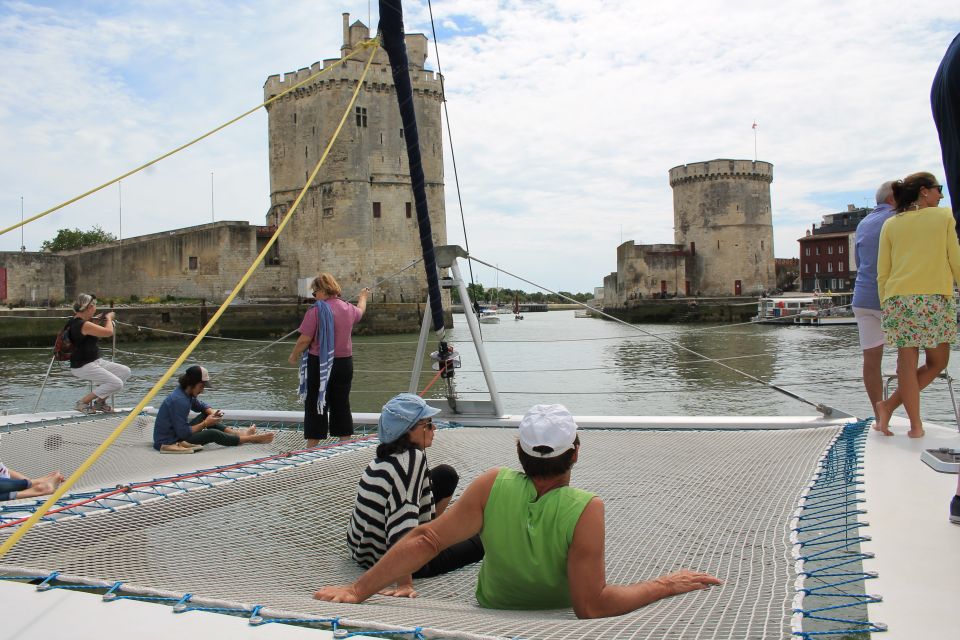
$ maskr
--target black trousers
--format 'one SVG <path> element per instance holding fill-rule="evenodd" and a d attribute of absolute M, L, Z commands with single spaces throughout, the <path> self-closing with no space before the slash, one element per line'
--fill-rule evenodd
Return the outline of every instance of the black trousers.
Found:
<path fill-rule="evenodd" d="M 321 440 L 328 437 L 328 431 L 331 436 L 344 437 L 353 435 L 353 423 L 349 397 L 352 385 L 353 373 L 353 364 L 352 357 L 334 358 L 326 394 L 326 404 L 322 414 L 317 412 L 317 402 L 319 391 L 319 357 L 311 354 L 308 357 L 307 380 L 307 392 L 304 417 L 304 438 Z"/>
<path fill-rule="evenodd" d="M 241 443 L 238 435 L 225 433 L 225 428 L 218 424 L 206 428 L 191 435 L 186 441 L 189 443 L 203 445 L 214 443 L 224 446 L 237 446 Z"/>
<path fill-rule="evenodd" d="M 478 534 L 476 536 L 447 548 L 413 574 L 413 578 L 426 578 L 441 575 L 480 561 L 484 555 L 484 550 Z M 435 504 L 453 495 L 459 480 L 457 472 L 450 465 L 439 465 L 430 469 L 431 484 Z"/>

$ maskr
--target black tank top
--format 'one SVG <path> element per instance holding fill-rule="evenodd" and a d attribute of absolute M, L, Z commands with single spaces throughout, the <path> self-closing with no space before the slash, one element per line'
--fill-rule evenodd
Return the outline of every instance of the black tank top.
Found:
<path fill-rule="evenodd" d="M 82 334 L 82 327 L 85 321 L 81 318 L 75 317 L 70 322 L 69 335 L 70 339 L 74 346 L 70 359 L 70 368 L 79 368 L 100 358 L 97 336 Z"/>

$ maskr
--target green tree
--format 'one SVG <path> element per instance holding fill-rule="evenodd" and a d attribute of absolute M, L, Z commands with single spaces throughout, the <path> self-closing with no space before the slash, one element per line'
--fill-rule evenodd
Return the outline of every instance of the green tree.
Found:
<path fill-rule="evenodd" d="M 41 245 L 41 251 L 51 252 L 80 249 L 84 247 L 116 241 L 116 236 L 103 230 L 98 224 L 88 231 L 83 231 L 79 229 L 60 229 L 52 240 L 46 240 Z"/>

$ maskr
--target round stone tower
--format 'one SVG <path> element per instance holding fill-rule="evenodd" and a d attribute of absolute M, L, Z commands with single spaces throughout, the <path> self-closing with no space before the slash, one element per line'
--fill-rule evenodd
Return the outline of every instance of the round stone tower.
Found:
<path fill-rule="evenodd" d="M 674 199 L 675 243 L 686 245 L 690 253 L 686 271 L 691 291 L 707 296 L 755 295 L 760 291 L 774 288 L 776 282 L 770 192 L 769 186 L 772 181 L 772 164 L 760 161 L 718 159 L 673 167 L 669 173 Z"/>

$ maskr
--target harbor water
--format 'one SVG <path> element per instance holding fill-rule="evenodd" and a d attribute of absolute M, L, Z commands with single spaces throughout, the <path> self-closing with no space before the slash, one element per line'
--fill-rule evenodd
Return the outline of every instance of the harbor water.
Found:
<path fill-rule="evenodd" d="M 507 413 L 521 413 L 537 402 L 560 402 L 579 415 L 813 415 L 816 410 L 706 359 L 712 358 L 809 399 L 862 417 L 872 415 L 860 378 L 861 358 L 855 326 L 813 328 L 788 326 L 673 324 L 627 326 L 594 318 L 575 318 L 573 310 L 528 314 L 522 321 L 503 314 L 499 324 L 481 325 L 484 342 Z M 301 410 L 296 398 L 297 370 L 287 363 L 291 342 L 261 350 L 270 342 L 207 339 L 187 362 L 204 364 L 211 372 L 215 389 L 206 392 L 203 399 L 213 406 L 230 409 Z M 393 394 L 408 390 L 417 335 L 354 336 L 354 380 L 352 400 L 353 411 L 374 412 Z M 33 411 L 50 361 L 49 351 L 41 349 L 0 349 L 0 412 L 13 413 Z M 135 406 L 187 344 L 183 342 L 118 343 L 115 355 L 108 340 L 101 340 L 102 355 L 130 366 L 133 375 L 115 401 L 117 406 Z M 457 371 L 456 388 L 463 398 L 483 399 L 485 386 L 464 316 L 456 313 L 447 338 L 462 355 L 463 367 Z M 88 387 L 56 362 L 39 403 L 39 410 L 69 409 Z M 924 420 L 953 425 L 954 413 L 946 384 L 938 379 L 921 395 Z M 895 352 L 888 348 L 884 360 L 884 373 L 895 370 Z M 434 376 L 426 362 L 417 389 L 424 389 Z M 176 383 L 173 378 L 150 404 L 157 406 Z M 442 397 L 444 381 L 438 380 L 426 396 Z M 437 349 L 436 338 L 431 335 L 427 350 Z"/>

